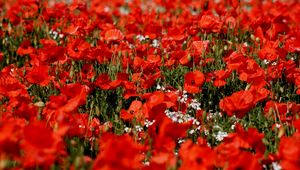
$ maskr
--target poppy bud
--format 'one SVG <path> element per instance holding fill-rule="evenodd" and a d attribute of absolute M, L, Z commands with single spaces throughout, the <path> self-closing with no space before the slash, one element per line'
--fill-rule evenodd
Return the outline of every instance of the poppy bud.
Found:
<path fill-rule="evenodd" d="M 228 46 L 226 44 L 224 47 L 225 52 L 227 49 L 228 51 Z"/>
<path fill-rule="evenodd" d="M 215 51 L 216 49 L 216 45 L 213 45 L 212 50 Z"/>
<path fill-rule="evenodd" d="M 253 40 L 254 42 L 255 38 L 255 37 L 252 33 L 250 36 L 251 40 Z"/>
<path fill-rule="evenodd" d="M 260 38 L 258 37 L 256 37 L 255 40 L 256 42 L 260 42 Z"/>
<path fill-rule="evenodd" d="M 167 60 L 169 57 L 169 55 L 167 53 L 165 57 Z"/>
<path fill-rule="evenodd" d="M 40 107 L 44 107 L 45 105 L 45 103 L 41 101 L 34 103 L 35 106 Z"/>
<path fill-rule="evenodd" d="M 285 131 L 283 127 L 281 127 L 279 128 L 278 137 L 281 138 L 285 133 Z"/>
<path fill-rule="evenodd" d="M 191 55 L 189 53 L 188 55 L 188 61 L 190 62 L 192 59 Z"/>
<path fill-rule="evenodd" d="M 77 142 L 75 140 L 71 140 L 70 143 L 72 146 L 77 146 Z"/>

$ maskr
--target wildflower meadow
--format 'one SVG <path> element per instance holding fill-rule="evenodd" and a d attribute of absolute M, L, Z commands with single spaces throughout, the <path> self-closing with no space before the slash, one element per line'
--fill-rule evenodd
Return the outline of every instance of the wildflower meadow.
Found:
<path fill-rule="evenodd" d="M 222 170 L 300 170 L 300 1 L 296 0 L 0 0 L 0 169 L 7 170 L 69 170 Z"/>

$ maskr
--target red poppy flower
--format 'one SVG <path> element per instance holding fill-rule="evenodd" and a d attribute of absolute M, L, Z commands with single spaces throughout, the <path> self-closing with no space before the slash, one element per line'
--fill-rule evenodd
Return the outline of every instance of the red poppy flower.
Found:
<path fill-rule="evenodd" d="M 33 53 L 35 49 L 32 47 L 29 40 L 24 40 L 20 46 L 17 51 L 17 54 L 23 56 L 23 55 L 27 55 Z"/>
<path fill-rule="evenodd" d="M 105 30 L 104 40 L 110 42 L 115 41 L 119 41 L 124 39 L 124 35 L 123 34 L 120 30 L 116 29 L 111 29 L 106 31 Z"/>
<path fill-rule="evenodd" d="M 188 128 L 191 128 L 192 122 L 178 123 L 172 122 L 172 120 L 170 118 L 164 117 L 163 120 L 159 126 L 159 136 L 166 138 L 171 138 L 174 140 L 179 139 L 177 138 L 182 138 L 186 137 Z"/>
<path fill-rule="evenodd" d="M 129 75 L 126 73 L 117 73 L 117 79 L 112 81 L 112 82 L 109 83 L 109 86 L 111 86 L 111 88 L 115 89 L 115 88 L 120 86 L 121 85 L 125 86 L 127 81 L 128 81 Z"/>
<path fill-rule="evenodd" d="M 166 116 L 165 113 L 165 109 L 166 111 L 167 107 L 165 103 L 162 103 L 158 104 L 154 106 L 149 108 L 149 105 L 145 105 L 143 109 L 145 116 L 146 118 L 149 114 L 149 120 L 153 121 L 154 119 L 158 125 L 159 124 L 160 124 Z"/>
<path fill-rule="evenodd" d="M 238 71 L 239 73 L 239 79 L 243 81 L 245 81 L 255 87 L 260 88 L 264 87 L 267 83 L 265 80 L 265 71 L 257 64 L 255 60 L 249 59 L 246 62 L 244 69 L 242 66 Z"/>
<path fill-rule="evenodd" d="M 242 118 L 246 113 L 250 111 L 253 106 L 255 106 L 256 103 L 263 100 L 267 98 L 270 92 L 268 90 L 261 88 L 263 89 L 250 88 L 249 90 L 236 92 L 234 93 L 230 96 L 226 97 L 220 101 L 219 106 L 220 104 L 220 109 L 224 111 L 230 116 L 234 115 L 234 113 L 237 117 Z"/>
<path fill-rule="evenodd" d="M 227 168 L 225 169 L 230 170 L 238 170 L 236 169 L 251 170 L 255 169 L 258 170 L 262 170 L 261 166 L 259 162 L 259 159 L 256 158 L 255 155 L 249 152 L 244 152 L 246 151 L 242 152 L 241 152 L 237 155 L 235 157 L 231 157 L 230 161 L 229 159 L 229 164 Z"/>
<path fill-rule="evenodd" d="M 299 133 L 300 129 L 300 119 L 296 119 L 298 120 L 294 120 L 292 123 L 293 127 L 295 127 L 295 128 Z"/>
<path fill-rule="evenodd" d="M 142 96 L 142 98 L 147 100 L 145 104 L 145 106 L 148 106 L 146 107 L 152 108 L 153 107 L 161 104 L 164 103 L 168 106 L 166 107 L 171 107 L 172 105 L 173 104 L 169 103 L 170 98 L 166 96 L 164 92 L 158 91 L 151 93 L 147 93 Z"/>
<path fill-rule="evenodd" d="M 202 146 L 194 144 L 193 143 L 191 140 L 188 140 L 182 144 L 179 151 L 179 155 L 182 160 L 183 161 L 179 170 L 183 170 L 200 169 L 213 169 L 215 162 L 216 155 L 214 151 L 210 148 L 207 146 Z"/>
<path fill-rule="evenodd" d="M 288 107 L 286 103 L 280 103 L 273 101 L 268 101 L 265 106 L 264 111 L 266 113 L 268 113 L 272 111 L 275 112 L 277 112 L 282 115 L 286 114 L 288 111 Z"/>
<path fill-rule="evenodd" d="M 148 36 L 149 36 L 150 39 L 154 39 L 158 37 L 159 35 L 159 38 L 162 34 L 162 26 L 158 25 L 153 25 L 153 23 L 152 23 L 148 25 L 145 25 L 145 34 L 143 35 Z"/>
<path fill-rule="evenodd" d="M 24 118 L 28 120 L 32 120 L 36 119 L 36 117 L 38 112 L 38 108 L 32 104 L 25 100 L 21 100 L 23 101 L 19 101 L 19 102 L 16 108 L 15 108 L 13 113 L 14 115 L 19 117 L 20 118 Z"/>
<path fill-rule="evenodd" d="M 183 42 L 185 38 L 186 37 L 184 33 L 184 29 L 183 29 L 179 27 L 172 27 L 174 28 L 169 28 L 168 30 L 168 34 L 163 37 L 162 40 L 163 41 L 164 41 L 171 42 L 169 41 Z"/>
<path fill-rule="evenodd" d="M 67 58 L 65 54 L 65 51 L 63 46 L 59 46 L 54 40 L 41 39 L 40 42 L 43 46 L 42 48 L 38 49 L 37 53 L 39 54 L 35 55 L 30 55 L 30 56 L 32 60 L 36 60 L 49 63 L 57 62 L 58 61 L 62 63 L 66 62 Z"/>
<path fill-rule="evenodd" d="M 22 96 L 29 96 L 27 91 L 26 90 L 25 86 L 21 83 L 14 77 L 9 73 L 11 71 L 5 72 L 3 72 L 7 69 L 10 70 L 13 68 L 6 67 L 6 69 L 3 69 L 1 73 L 0 71 L 0 94 L 1 94 L 5 96 L 15 98 L 13 97 Z"/>
<path fill-rule="evenodd" d="M 239 167 L 246 168 L 245 165 L 248 165 L 248 163 L 246 164 L 244 165 L 246 157 L 248 156 L 250 162 L 249 163 L 250 169 L 251 167 L 252 166 L 257 167 L 255 168 L 260 167 L 258 160 L 264 158 L 264 155 L 266 148 L 262 141 L 263 137 L 264 139 L 264 134 L 258 132 L 258 130 L 254 128 L 249 128 L 246 132 L 244 129 L 240 124 L 236 124 L 236 132 L 234 133 L 229 134 L 228 136 L 224 138 L 223 143 L 222 143 L 215 149 L 217 154 L 216 161 L 217 167 L 230 167 L 230 169 L 234 169 Z M 256 154 L 253 154 L 247 150 L 254 150 Z M 241 158 L 240 162 L 235 161 Z M 240 158 L 240 155 L 244 155 Z"/>
<path fill-rule="evenodd" d="M 213 75 L 214 73 L 213 85 L 217 87 L 220 87 L 226 85 L 226 78 L 228 78 L 232 72 L 233 71 L 227 70 L 216 70 L 218 71 L 214 71 Z"/>
<path fill-rule="evenodd" d="M 137 118 L 142 116 L 142 102 L 140 101 L 133 101 L 130 106 L 128 110 L 127 111 L 123 109 L 121 111 L 120 115 L 123 120 L 131 120 L 135 117 L 137 117 Z"/>
<path fill-rule="evenodd" d="M 90 89 L 87 86 L 78 84 L 69 84 L 67 85 L 61 89 L 61 91 L 62 95 L 66 95 L 68 100 L 65 104 L 58 109 L 60 111 L 68 113 L 75 111 L 79 106 L 85 104 L 87 95 Z"/>
<path fill-rule="evenodd" d="M 189 93 L 197 93 L 201 92 L 201 86 L 204 84 L 205 80 L 205 76 L 202 72 L 195 70 L 197 71 L 189 72 L 187 73 L 184 78 L 184 90 L 185 90 Z"/>
<path fill-rule="evenodd" d="M 202 16 L 199 23 L 200 28 L 205 32 L 211 32 L 216 33 L 220 32 L 222 26 L 222 22 L 221 22 L 220 18 L 212 14 L 206 14 Z"/>
<path fill-rule="evenodd" d="M 154 170 L 152 169 L 162 170 L 170 168 L 175 168 L 177 159 L 176 160 L 176 155 L 172 152 L 161 151 L 160 149 L 157 149 L 157 152 L 156 150 L 151 153 L 151 158 L 149 162 L 149 166 L 147 166 L 143 167 L 143 170 Z M 174 143 L 174 147 L 172 147 L 170 143 L 167 143 L 172 141 L 167 141 L 163 139 L 159 141 L 163 142 L 164 144 L 168 144 L 168 147 L 174 149 L 175 145 Z"/>
<path fill-rule="evenodd" d="M 24 127 L 26 124 L 26 120 L 24 119 L 7 119 L 9 120 L 2 119 L 0 122 L 0 157 L 3 156 L 5 156 L 10 157 L 14 159 L 18 159 L 20 156 L 20 148 L 19 144 L 21 139 L 22 139 L 22 131 Z"/>
<path fill-rule="evenodd" d="M 191 45 L 190 52 L 191 52 L 195 55 L 200 55 L 201 57 L 203 53 L 204 55 L 208 49 L 208 46 L 210 42 L 211 41 L 208 40 L 204 41 L 193 41 Z"/>
<path fill-rule="evenodd" d="M 61 137 L 50 130 L 50 129 L 46 128 L 44 123 L 42 122 L 35 122 L 30 124 L 24 128 L 24 139 L 22 144 L 22 148 L 24 152 L 24 157 L 22 163 L 23 163 L 25 167 L 32 167 L 32 168 L 37 166 L 46 167 L 50 167 L 55 161 L 57 157 L 57 156 L 61 154 L 63 150 L 63 141 Z"/>
<path fill-rule="evenodd" d="M 46 65 L 42 65 L 34 67 L 33 68 L 26 76 L 26 77 L 29 82 L 34 84 L 38 84 L 42 86 L 47 86 L 49 83 L 51 79 L 51 78 L 48 73 L 50 68 Z"/>
<path fill-rule="evenodd" d="M 232 53 L 228 53 L 230 54 L 224 58 L 225 63 L 226 61 L 227 67 L 228 69 L 233 70 L 239 70 L 240 68 L 244 68 L 246 63 L 247 58 L 241 53 L 239 52 L 230 52 Z"/>
<path fill-rule="evenodd" d="M 281 161 L 280 159 L 280 164 L 284 170 L 290 170 L 299 169 L 300 165 L 300 156 L 299 158 L 300 152 L 300 147 L 299 149 L 300 141 L 300 134 L 299 132 L 295 132 L 291 137 L 282 137 L 279 144 L 279 154 Z"/>
<path fill-rule="evenodd" d="M 69 56 L 70 57 L 76 60 L 84 59 L 84 58 L 88 52 L 90 48 L 90 44 L 87 42 L 81 39 L 72 39 L 67 45 L 67 53 Z"/>
<path fill-rule="evenodd" d="M 161 61 L 161 57 L 158 55 L 149 55 L 147 56 L 147 60 L 150 64 L 151 63 L 159 65 Z"/>
<path fill-rule="evenodd" d="M 263 48 L 262 49 L 258 51 L 258 55 L 260 59 L 264 60 L 265 59 L 271 62 L 275 61 L 279 59 L 285 59 L 287 52 L 283 49 L 279 48 L 279 41 L 267 41 L 263 46 Z"/>
<path fill-rule="evenodd" d="M 110 85 L 111 80 L 109 76 L 107 75 L 109 74 L 103 73 L 99 75 L 95 82 L 96 85 L 102 89 L 107 90 L 108 90 L 112 87 Z"/>
<path fill-rule="evenodd" d="M 161 72 L 159 71 L 155 73 L 150 75 L 146 76 L 144 80 L 143 78 L 141 82 L 143 88 L 145 89 L 149 89 L 150 88 L 154 85 L 155 85 L 156 80 L 161 77 Z"/>
<path fill-rule="evenodd" d="M 133 60 L 133 64 L 132 62 L 133 65 L 132 66 L 135 71 L 137 71 L 141 69 L 144 64 L 145 66 L 145 62 L 141 57 L 135 56 Z"/>
<path fill-rule="evenodd" d="M 297 104 L 290 102 L 285 103 L 281 103 L 274 101 L 268 101 L 265 106 L 264 111 L 264 113 L 268 116 L 272 116 L 275 114 L 273 113 L 279 114 L 281 121 L 286 121 L 291 119 L 294 114 L 298 114 L 299 112 L 299 106 L 297 106 Z M 288 116 L 287 113 L 291 113 L 293 115 Z"/>
<path fill-rule="evenodd" d="M 144 156 L 140 153 L 144 147 L 134 142 L 132 138 L 128 135 L 117 136 L 113 134 L 104 134 L 100 139 L 100 153 L 97 157 L 95 161 L 93 166 L 93 170 L 100 170 L 104 169 L 117 170 L 124 169 L 122 170 L 127 170 L 140 169 L 142 166 L 142 160 Z"/>
<path fill-rule="evenodd" d="M 249 148 L 254 149 L 257 154 L 259 153 L 263 158 L 263 154 L 265 153 L 266 148 L 263 142 L 264 134 L 259 132 L 256 128 L 250 127 L 246 130 L 239 124 L 236 124 L 235 131 L 236 129 L 236 133 L 231 134 L 224 140 L 229 140 L 230 142 L 230 138 L 235 138 L 237 137 L 241 139 L 249 145 Z M 240 145 L 239 147 L 241 147 Z"/>
<path fill-rule="evenodd" d="M 77 35 L 78 33 L 78 31 L 80 27 L 77 25 L 71 24 L 71 25 L 67 27 L 67 28 L 62 31 L 65 33 L 71 35 Z"/>
<path fill-rule="evenodd" d="M 299 39 L 298 37 L 300 37 L 300 35 L 297 37 L 295 37 L 289 38 L 289 39 L 285 41 L 285 49 L 290 52 L 299 52 L 300 50 L 300 44 Z"/>
<path fill-rule="evenodd" d="M 229 2 L 231 6 L 235 9 L 238 7 L 240 2 L 238 1 L 240 0 L 230 0 Z"/>

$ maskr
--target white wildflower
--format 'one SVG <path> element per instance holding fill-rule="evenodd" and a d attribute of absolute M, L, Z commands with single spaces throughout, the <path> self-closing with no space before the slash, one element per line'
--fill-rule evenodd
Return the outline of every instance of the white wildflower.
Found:
<path fill-rule="evenodd" d="M 196 126 L 200 125 L 200 122 L 198 120 L 194 119 L 192 123 L 194 125 L 198 125 Z"/>
<path fill-rule="evenodd" d="M 207 137 L 209 135 L 209 131 L 206 129 L 204 129 L 204 133 Z"/>
<path fill-rule="evenodd" d="M 159 84 L 157 84 L 156 89 L 159 90 L 165 91 L 166 90 L 165 87 L 164 87 Z"/>
<path fill-rule="evenodd" d="M 135 128 L 136 131 L 138 132 L 142 132 L 143 130 L 143 129 L 140 125 L 136 125 Z"/>
<path fill-rule="evenodd" d="M 194 109 L 195 110 L 201 110 L 201 106 L 200 108 L 201 104 L 202 103 L 199 103 L 196 99 L 192 99 L 192 100 L 188 107 L 190 107 Z"/>
<path fill-rule="evenodd" d="M 276 123 L 275 126 L 276 128 L 280 128 L 281 126 L 281 124 Z"/>
<path fill-rule="evenodd" d="M 79 125 L 78 127 L 82 129 L 86 128 L 85 127 L 84 125 Z"/>
<path fill-rule="evenodd" d="M 159 41 L 156 39 L 155 38 L 152 42 L 151 46 L 157 48 L 160 46 Z"/>
<path fill-rule="evenodd" d="M 184 90 L 182 95 L 178 97 L 178 101 L 181 103 L 186 103 L 187 99 L 188 99 L 188 95 L 186 91 L 185 92 Z"/>
<path fill-rule="evenodd" d="M 189 131 L 189 134 L 192 135 L 196 132 L 193 128 L 192 130 Z"/>
<path fill-rule="evenodd" d="M 123 6 L 119 8 L 119 12 L 123 15 L 128 15 L 130 12 L 128 8 Z"/>
<path fill-rule="evenodd" d="M 136 40 L 137 38 L 140 42 L 146 40 L 146 36 L 145 38 L 144 36 L 139 34 L 139 35 L 136 36 Z"/>
<path fill-rule="evenodd" d="M 155 123 L 155 120 L 151 121 L 150 121 L 147 119 L 146 118 L 144 125 L 145 123 L 145 125 L 147 128 L 151 126 Z"/>
<path fill-rule="evenodd" d="M 231 125 L 230 129 L 234 130 L 236 125 L 236 122 L 233 122 L 235 123 Z"/>
<path fill-rule="evenodd" d="M 186 141 L 184 140 L 186 139 L 179 139 L 178 142 L 178 144 L 180 144 Z"/>
<path fill-rule="evenodd" d="M 277 162 L 272 162 L 272 166 L 274 170 L 282 170 L 282 169 L 281 165 Z"/>
<path fill-rule="evenodd" d="M 149 166 L 150 164 L 150 162 L 148 161 L 146 161 L 142 163 L 146 166 Z"/>
<path fill-rule="evenodd" d="M 165 112 L 166 116 L 172 120 L 173 122 L 182 123 L 186 122 L 193 121 L 196 119 L 192 117 L 188 114 L 184 114 L 180 111 L 176 112 L 172 112 L 168 110 L 165 110 Z"/>
<path fill-rule="evenodd" d="M 228 133 L 227 132 L 219 131 L 215 134 L 212 135 L 216 138 L 217 141 L 222 141 L 227 135 L 228 137 Z"/>
<path fill-rule="evenodd" d="M 110 11 L 110 7 L 109 6 L 105 6 L 104 8 L 104 12 L 106 12 L 106 13 Z"/>
<path fill-rule="evenodd" d="M 131 132 L 131 128 L 127 127 L 126 128 L 125 126 L 124 131 L 127 133 Z"/>

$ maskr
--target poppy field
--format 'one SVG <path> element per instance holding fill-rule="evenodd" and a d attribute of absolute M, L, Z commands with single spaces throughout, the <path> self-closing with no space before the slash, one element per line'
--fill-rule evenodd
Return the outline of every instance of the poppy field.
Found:
<path fill-rule="evenodd" d="M 300 168 L 300 2 L 296 0 L 104 0 L 0 0 L 0 169 L 13 169 L 56 170 L 63 169 L 86 170 L 199 170 L 210 169 L 223 170 L 296 170 Z"/>

